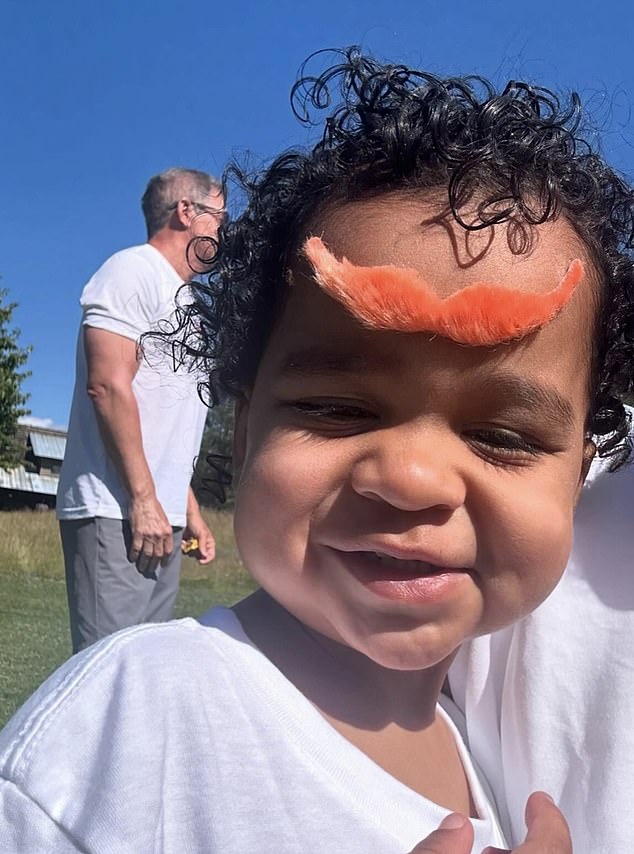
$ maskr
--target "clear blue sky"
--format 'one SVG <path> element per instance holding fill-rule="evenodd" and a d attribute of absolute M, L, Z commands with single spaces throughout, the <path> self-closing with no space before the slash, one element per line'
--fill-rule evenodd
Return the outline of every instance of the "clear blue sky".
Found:
<path fill-rule="evenodd" d="M 23 344 L 33 344 L 28 389 L 32 414 L 65 425 L 72 391 L 79 293 L 92 272 L 112 251 L 145 240 L 139 200 L 149 175 L 176 164 L 219 173 L 231 154 L 249 150 L 265 158 L 306 138 L 290 113 L 287 95 L 301 61 L 315 49 L 360 43 L 380 57 L 400 60 L 441 73 L 479 72 L 499 83 L 516 76 L 579 91 L 590 102 L 609 157 L 622 170 L 634 176 L 634 126 L 631 120 L 634 91 L 634 4 L 627 0 L 532 0 L 526 3 L 499 0 L 323 0 L 315 4 L 297 0 L 229 1 L 187 0 L 0 0 L 0 275 L 19 306 L 15 316 Z"/>

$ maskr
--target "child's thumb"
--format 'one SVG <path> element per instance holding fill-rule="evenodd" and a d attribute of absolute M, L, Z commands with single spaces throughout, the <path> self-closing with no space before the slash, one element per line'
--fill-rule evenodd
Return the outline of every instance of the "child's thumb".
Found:
<path fill-rule="evenodd" d="M 474 836 L 471 822 L 460 814 L 452 813 L 444 818 L 438 829 L 422 840 L 409 854 L 470 854 L 472 849 Z"/>

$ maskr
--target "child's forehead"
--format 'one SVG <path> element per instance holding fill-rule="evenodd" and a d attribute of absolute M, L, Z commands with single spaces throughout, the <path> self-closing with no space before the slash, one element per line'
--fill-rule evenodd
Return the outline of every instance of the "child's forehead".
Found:
<path fill-rule="evenodd" d="M 585 388 L 589 387 L 588 371 L 592 350 L 593 289 L 586 276 L 561 314 L 525 341 L 503 344 L 493 348 L 464 346 L 431 334 L 376 330 L 365 326 L 322 290 L 306 257 L 299 256 L 291 268 L 285 306 L 269 340 L 262 374 L 269 383 L 274 375 L 289 375 L 299 380 L 321 374 L 346 378 L 375 370 L 377 356 L 400 363 L 391 373 L 396 376 L 407 366 L 414 366 L 416 377 L 437 368 L 452 383 L 475 372 L 479 376 L 496 375 L 499 366 L 512 367 L 516 376 L 536 376 L 553 372 L 551 379 L 563 389 L 577 376 Z M 586 256 L 583 246 L 564 219 L 531 230 L 529 251 L 520 254 L 512 243 L 512 226 L 505 225 L 469 234 L 431 202 L 402 196 L 342 204 L 325 211 L 311 223 L 305 235 L 319 235 L 335 257 L 345 257 L 360 267 L 388 265 L 411 268 L 444 298 L 470 284 L 485 281 L 506 287 L 539 293 L 554 290 L 573 259 Z"/>
<path fill-rule="evenodd" d="M 468 285 L 484 281 L 533 292 L 547 291 L 556 286 L 574 258 L 586 259 L 587 252 L 572 228 L 564 218 L 535 227 L 516 220 L 476 230 L 468 230 L 456 221 L 442 199 L 400 194 L 389 194 L 370 199 L 339 204 L 325 209 L 309 226 L 306 236 L 318 235 L 335 256 L 364 267 L 390 265 L 413 269 L 443 298 Z M 463 212 L 466 221 L 476 218 L 467 211 Z"/>

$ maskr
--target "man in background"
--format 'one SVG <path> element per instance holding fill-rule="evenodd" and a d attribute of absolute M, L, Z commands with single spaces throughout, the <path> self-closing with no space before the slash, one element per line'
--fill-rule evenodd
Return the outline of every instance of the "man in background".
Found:
<path fill-rule="evenodd" d="M 177 292 L 193 273 L 188 261 L 192 238 L 202 238 L 203 245 L 215 240 L 223 212 L 223 196 L 218 182 L 207 173 L 174 167 L 150 179 L 142 199 L 148 242 L 115 253 L 97 270 L 84 289 L 80 301 L 83 312 L 77 347 L 76 376 L 66 451 L 56 500 L 65 564 L 73 652 L 127 625 L 170 619 L 178 590 L 182 539 L 197 538 L 200 564 L 214 558 L 215 544 L 189 484 L 204 427 L 206 408 L 197 395 L 197 377 L 156 349 L 144 354 L 139 346 L 139 337 L 173 317 Z"/>

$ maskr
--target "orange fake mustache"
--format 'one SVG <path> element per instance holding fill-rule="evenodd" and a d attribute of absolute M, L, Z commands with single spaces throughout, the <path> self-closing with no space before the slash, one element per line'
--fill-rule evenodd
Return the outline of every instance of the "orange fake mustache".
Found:
<path fill-rule="evenodd" d="M 488 346 L 521 338 L 545 325 L 555 317 L 567 304 L 584 274 L 584 267 L 579 259 L 573 260 L 558 286 L 548 293 L 528 293 L 495 284 L 474 283 L 444 299 L 439 298 L 415 270 L 393 266 L 356 266 L 344 258 L 340 262 L 331 254 L 319 237 L 310 237 L 304 244 L 303 250 L 313 268 L 316 281 L 327 294 L 341 303 L 360 321 L 371 328 L 407 332 L 429 332 L 469 346 Z"/>

